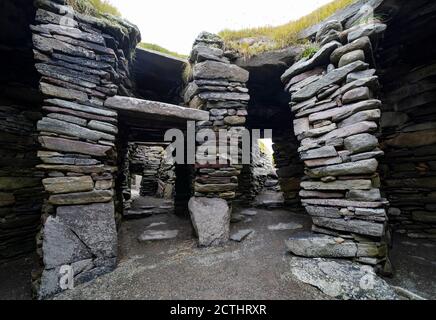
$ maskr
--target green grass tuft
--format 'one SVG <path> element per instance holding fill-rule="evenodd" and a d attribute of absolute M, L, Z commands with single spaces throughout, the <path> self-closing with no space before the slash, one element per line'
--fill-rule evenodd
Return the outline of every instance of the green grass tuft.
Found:
<path fill-rule="evenodd" d="M 227 48 L 236 50 L 245 56 L 249 56 L 266 51 L 288 47 L 294 45 L 301 44 L 298 38 L 300 32 L 323 21 L 339 10 L 345 8 L 357 0 L 334 0 L 311 13 L 299 19 L 277 27 L 268 26 L 238 30 L 231 30 L 227 29 L 220 32 L 219 34 L 224 41 Z M 268 45 L 253 46 L 239 40 L 247 38 L 256 39 L 267 39 L 270 41 Z"/>
<path fill-rule="evenodd" d="M 68 5 L 72 6 L 76 11 L 80 13 L 97 17 L 104 14 L 109 14 L 117 17 L 121 17 L 120 11 L 107 0 L 67 0 Z"/>

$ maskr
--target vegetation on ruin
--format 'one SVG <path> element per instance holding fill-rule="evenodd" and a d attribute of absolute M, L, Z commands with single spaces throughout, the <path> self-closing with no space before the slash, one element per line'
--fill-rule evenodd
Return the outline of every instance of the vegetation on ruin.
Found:
<path fill-rule="evenodd" d="M 268 26 L 252 28 L 248 28 L 240 30 L 231 30 L 227 29 L 220 32 L 219 34 L 223 39 L 227 48 L 235 50 L 239 52 L 245 56 L 249 56 L 270 50 L 279 49 L 302 43 L 298 36 L 302 31 L 321 22 L 326 19 L 337 11 L 342 9 L 354 3 L 357 0 L 334 0 L 311 13 L 299 19 L 280 26 Z"/>
<path fill-rule="evenodd" d="M 314 42 L 308 42 L 304 44 L 303 45 L 303 51 L 298 58 L 298 60 L 304 58 L 310 59 L 312 57 L 319 51 L 320 47 L 320 46 L 318 43 Z"/>
<path fill-rule="evenodd" d="M 114 16 L 121 17 L 121 14 L 118 9 L 114 6 L 107 0 L 67 0 L 68 4 L 73 7 L 76 11 L 80 13 L 97 17 L 104 14 L 109 14 Z"/>
<path fill-rule="evenodd" d="M 158 52 L 172 56 L 183 59 L 187 59 L 189 57 L 186 55 L 180 54 L 167 49 L 160 46 L 156 44 L 148 43 L 141 42 L 138 46 L 141 48 Z"/>

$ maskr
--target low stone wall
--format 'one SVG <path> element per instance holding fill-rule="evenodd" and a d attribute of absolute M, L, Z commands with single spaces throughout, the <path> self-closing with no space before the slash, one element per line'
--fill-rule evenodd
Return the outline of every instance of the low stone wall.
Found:
<path fill-rule="evenodd" d="M 117 94 L 128 94 L 131 87 L 129 76 L 129 61 L 131 53 L 139 39 L 139 33 L 135 27 L 123 21 L 95 18 L 78 14 L 62 0 L 52 1 L 38 0 L 35 25 L 31 26 L 37 71 L 41 74 L 40 89 L 44 96 L 43 117 L 37 125 L 41 147 L 38 155 L 42 162 L 37 168 L 45 172 L 43 183 L 48 196 L 43 212 L 41 281 L 35 282 L 39 298 L 45 298 L 61 291 L 59 283 L 61 266 L 68 265 L 72 267 L 76 284 L 88 281 L 115 268 L 117 256 L 117 236 L 115 222 L 114 193 L 114 175 L 117 170 L 117 152 L 115 144 L 118 131 L 117 124 L 117 112 L 104 107 L 105 98 Z"/>
<path fill-rule="evenodd" d="M 314 232 L 324 236 L 296 236 L 288 242 L 289 249 L 295 254 L 306 256 L 352 258 L 359 262 L 376 266 L 385 264 L 387 257 L 386 231 L 387 221 L 386 207 L 388 203 L 380 194 L 380 179 L 378 173 L 378 158 L 383 155 L 377 137 L 382 104 L 376 97 L 379 87 L 378 78 L 375 74 L 373 52 L 386 26 L 376 21 L 345 29 L 338 21 L 329 21 L 321 28 L 316 37 L 321 48 L 313 56 L 302 59 L 285 72 L 281 79 L 292 96 L 291 108 L 295 118 L 294 131 L 299 143 L 298 153 L 305 166 L 305 176 L 301 184 L 300 200 L 312 218 Z"/>

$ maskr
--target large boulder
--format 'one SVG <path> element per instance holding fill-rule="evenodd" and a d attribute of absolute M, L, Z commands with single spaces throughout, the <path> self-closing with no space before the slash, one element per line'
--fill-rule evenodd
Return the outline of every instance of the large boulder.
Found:
<path fill-rule="evenodd" d="M 199 240 L 199 246 L 215 246 L 223 244 L 229 240 L 230 234 L 230 226 L 231 210 L 225 200 L 217 198 L 212 198 L 194 197 L 190 199 L 188 206 L 194 228 Z"/>

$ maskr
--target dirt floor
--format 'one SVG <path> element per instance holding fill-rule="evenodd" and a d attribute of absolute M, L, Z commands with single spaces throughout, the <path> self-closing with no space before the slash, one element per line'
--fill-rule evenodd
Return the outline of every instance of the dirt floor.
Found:
<path fill-rule="evenodd" d="M 189 219 L 178 218 L 174 215 L 160 215 L 140 220 L 132 220 L 124 223 L 120 236 L 120 266 L 116 271 L 78 289 L 58 297 L 62 299 L 222 299 L 323 299 L 327 298 L 316 289 L 293 279 L 289 271 L 289 263 L 285 248 L 284 241 L 292 231 L 270 231 L 267 227 L 283 223 L 295 222 L 309 228 L 310 222 L 306 217 L 293 214 L 289 211 L 279 210 L 270 211 L 256 210 L 257 216 L 248 217 L 249 222 L 241 222 L 232 225 L 232 232 L 241 229 L 252 229 L 256 231 L 241 243 L 231 242 L 226 246 L 215 248 L 198 248 Z M 143 243 L 138 243 L 137 238 L 149 224 L 163 222 L 168 224 L 153 229 L 158 230 L 180 230 L 176 239 Z"/>
<path fill-rule="evenodd" d="M 126 221 L 120 230 L 119 253 L 120 259 L 118 268 L 112 273 L 58 296 L 57 299 L 224 299 L 244 300 L 249 299 L 275 299 L 282 300 L 305 299 L 329 299 L 316 288 L 297 281 L 290 273 L 289 262 L 291 258 L 286 252 L 284 241 L 293 233 L 303 229 L 285 230 L 272 230 L 280 224 L 292 224 L 293 229 L 299 225 L 308 230 L 311 224 L 307 216 L 295 214 L 286 210 L 267 210 L 250 208 L 248 213 L 255 211 L 255 216 L 245 216 L 244 221 L 232 224 L 232 234 L 241 229 L 254 229 L 253 233 L 241 243 L 231 241 L 228 245 L 216 248 L 198 248 L 189 219 L 170 214 L 157 215 L 143 219 Z M 391 254 L 396 273 L 394 278 L 386 279 L 390 284 L 405 288 L 428 299 L 436 299 L 436 242 L 410 239 L 396 236 L 394 249 Z M 30 299 L 30 273 L 33 260 L 31 256 L 6 264 L 0 265 L 0 299 Z M 141 243 L 136 239 L 153 223 L 161 223 L 152 230 L 178 230 L 179 234 L 174 239 Z M 236 213 L 246 210 L 235 208 Z"/>

